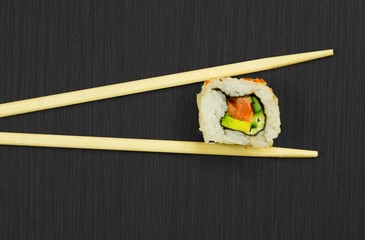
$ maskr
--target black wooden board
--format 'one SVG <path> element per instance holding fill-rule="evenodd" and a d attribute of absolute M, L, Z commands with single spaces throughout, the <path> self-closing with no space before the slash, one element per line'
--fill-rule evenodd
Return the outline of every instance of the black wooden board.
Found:
<path fill-rule="evenodd" d="M 364 109 L 365 77 L 365 5 L 363 1 L 302 1 L 298 0 L 272 1 L 255 0 L 247 1 L 133 1 L 41 0 L 37 1 L 3 0 L 0 4 L 0 103 L 196 69 L 264 57 L 333 48 L 336 56 L 284 68 L 247 75 L 266 79 L 277 94 L 281 110 L 282 132 L 274 144 L 278 146 L 319 150 L 319 157 L 315 159 L 278 159 L 78 150 L 0 146 L 0 239 L 364 239 L 365 217 Z M 95 102 L 0 119 L 0 131 L 202 141 L 197 119 L 196 95 L 200 90 L 200 83 Z"/>

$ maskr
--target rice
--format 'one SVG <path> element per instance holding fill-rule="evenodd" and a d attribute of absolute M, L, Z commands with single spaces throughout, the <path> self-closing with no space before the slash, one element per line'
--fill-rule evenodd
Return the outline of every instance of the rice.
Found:
<path fill-rule="evenodd" d="M 199 111 L 199 118 L 200 130 L 203 134 L 204 141 L 228 144 L 250 145 L 256 147 L 268 147 L 273 145 L 273 139 L 277 138 L 281 130 L 280 127 L 280 115 L 277 97 L 273 93 L 271 88 L 262 84 L 235 78 L 227 78 L 210 80 L 203 84 L 201 92 L 197 95 L 197 103 Z M 250 95 L 251 94 L 255 94 L 261 101 L 264 107 L 264 113 L 266 116 L 266 123 L 265 128 L 254 136 L 247 135 L 242 132 L 228 129 L 222 127 L 220 121 L 227 110 L 226 96 L 235 97 Z"/>

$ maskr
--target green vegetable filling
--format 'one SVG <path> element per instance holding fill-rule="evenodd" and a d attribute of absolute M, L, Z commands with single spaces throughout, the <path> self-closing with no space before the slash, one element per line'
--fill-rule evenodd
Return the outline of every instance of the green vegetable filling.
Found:
<path fill-rule="evenodd" d="M 251 129 L 251 123 L 247 121 L 243 121 L 233 118 L 227 114 L 225 114 L 225 115 L 221 120 L 221 125 L 225 127 L 230 129 L 239 131 L 249 134 L 249 133 Z"/>
<path fill-rule="evenodd" d="M 255 113 L 256 113 L 262 110 L 262 108 L 259 101 L 255 96 L 251 96 L 252 103 L 253 103 L 252 105 Z"/>
<path fill-rule="evenodd" d="M 264 111 L 259 100 L 256 96 L 252 95 L 250 96 L 252 108 L 254 112 L 253 116 L 251 120 L 252 121 L 245 121 L 233 118 L 230 114 L 226 113 L 221 120 L 221 125 L 226 128 L 237 131 L 239 131 L 251 136 L 255 135 L 261 131 L 265 128 L 266 117 L 264 113 Z"/>

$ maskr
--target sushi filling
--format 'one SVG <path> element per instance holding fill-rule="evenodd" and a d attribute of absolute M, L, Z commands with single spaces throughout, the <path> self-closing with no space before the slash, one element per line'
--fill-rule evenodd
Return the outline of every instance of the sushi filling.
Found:
<path fill-rule="evenodd" d="M 240 97 L 226 97 L 227 108 L 228 108 L 225 114 L 221 119 L 221 123 L 222 127 L 237 131 L 243 132 L 244 134 L 252 136 L 257 134 L 265 128 L 265 124 L 266 116 L 265 117 L 263 106 L 258 97 L 252 94 L 252 95 Z"/>

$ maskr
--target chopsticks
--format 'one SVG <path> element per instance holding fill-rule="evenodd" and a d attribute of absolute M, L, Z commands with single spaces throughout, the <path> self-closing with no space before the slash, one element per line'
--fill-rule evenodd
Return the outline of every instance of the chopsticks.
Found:
<path fill-rule="evenodd" d="M 199 142 L 164 140 L 139 139 L 121 138 L 98 137 L 80 136 L 58 135 L 35 134 L 21 133 L 0 132 L 0 145 L 32 146 L 37 147 L 69 148 L 80 149 L 92 149 L 105 150 L 128 151 L 152 152 L 169 153 L 192 154 L 212 155 L 235 156 L 260 157 L 304 158 L 313 158 L 318 156 L 318 151 L 283 148 L 276 147 L 262 148 L 258 148 L 236 145 L 210 144 Z"/>
<path fill-rule="evenodd" d="M 133 81 L 81 90 L 58 94 L 7 103 L 0 104 L 0 118 L 15 115 L 38 111 L 55 108 L 83 103 L 111 98 L 137 93 L 178 86 L 200 82 L 211 79 L 245 74 L 267 70 L 308 61 L 333 55 L 333 49 L 287 55 L 265 58 L 243 62 L 219 66 L 179 73 Z"/>

